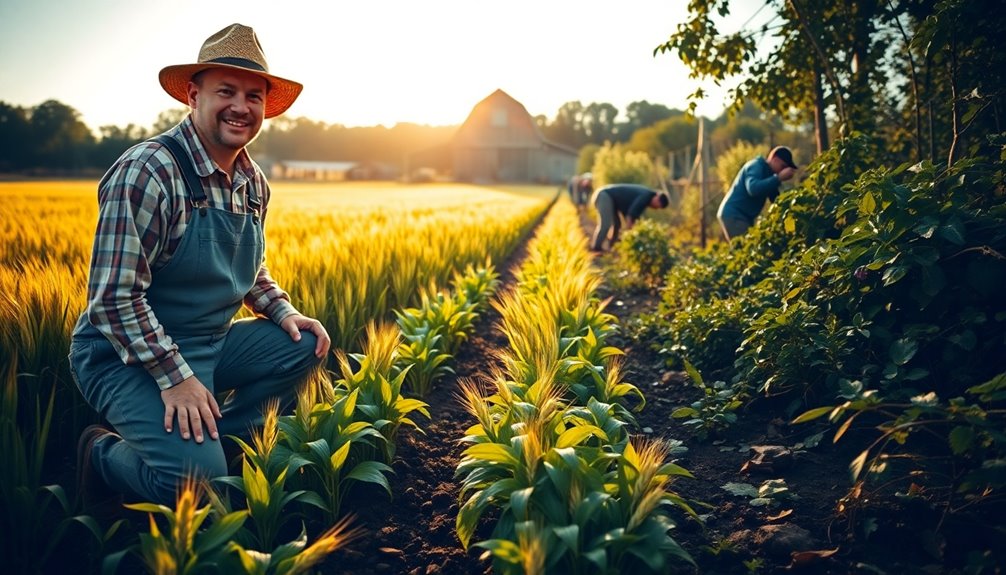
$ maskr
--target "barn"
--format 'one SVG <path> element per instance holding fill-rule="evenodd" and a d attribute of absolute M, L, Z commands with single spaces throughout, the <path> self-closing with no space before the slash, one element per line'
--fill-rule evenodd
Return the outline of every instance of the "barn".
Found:
<path fill-rule="evenodd" d="M 534 120 L 523 105 L 505 92 L 498 89 L 477 104 L 454 136 L 450 146 L 452 153 L 454 180 L 486 183 L 501 182 L 530 182 L 560 184 L 576 171 L 578 151 L 549 141 L 543 137 Z"/>

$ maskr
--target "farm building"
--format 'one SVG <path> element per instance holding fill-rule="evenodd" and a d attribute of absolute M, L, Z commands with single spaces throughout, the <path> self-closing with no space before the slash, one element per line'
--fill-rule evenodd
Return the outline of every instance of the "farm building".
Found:
<path fill-rule="evenodd" d="M 451 143 L 454 179 L 462 181 L 487 182 L 520 182 L 561 183 L 575 172 L 578 155 L 576 150 L 548 141 L 542 135 L 531 116 L 523 105 L 505 92 L 498 89 L 475 106 L 464 123 L 455 134 Z"/>
<path fill-rule="evenodd" d="M 281 160 L 273 163 L 271 167 L 271 177 L 275 179 L 287 179 L 333 181 L 395 179 L 398 175 L 398 170 L 391 166 L 372 162 L 358 162 L 348 161 L 336 162 L 314 161 Z"/>

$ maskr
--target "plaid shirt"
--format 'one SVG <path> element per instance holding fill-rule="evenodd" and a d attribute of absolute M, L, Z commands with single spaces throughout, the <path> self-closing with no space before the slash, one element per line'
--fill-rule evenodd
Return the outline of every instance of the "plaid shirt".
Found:
<path fill-rule="evenodd" d="M 99 214 L 90 267 L 87 312 L 89 322 L 110 340 L 126 364 L 141 364 L 154 378 L 162 390 L 179 383 L 194 373 L 154 315 L 144 296 L 153 276 L 170 261 L 184 234 L 193 209 L 184 180 L 169 151 L 159 143 L 143 142 L 126 151 L 104 176 L 99 186 Z M 236 213 L 246 213 L 246 196 L 253 188 L 261 200 L 263 224 L 271 192 L 264 175 L 243 149 L 236 160 L 233 180 L 211 160 L 197 136 L 191 117 L 187 117 L 168 132 L 191 154 L 195 169 L 203 183 L 209 207 Z M 252 288 L 244 299 L 245 306 L 277 323 L 296 312 L 285 292 L 278 287 L 263 263 Z"/>

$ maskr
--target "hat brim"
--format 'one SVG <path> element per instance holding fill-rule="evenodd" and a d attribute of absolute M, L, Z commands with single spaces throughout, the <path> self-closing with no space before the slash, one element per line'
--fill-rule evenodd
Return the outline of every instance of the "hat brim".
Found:
<path fill-rule="evenodd" d="M 227 69 L 251 73 L 263 78 L 269 83 L 269 90 L 265 101 L 264 118 L 268 119 L 279 115 L 286 111 L 295 101 L 303 89 L 303 85 L 297 82 L 248 68 L 224 64 L 209 63 L 166 66 L 159 72 L 159 81 L 162 87 L 171 97 L 184 104 L 188 105 L 188 85 L 193 75 L 208 69 Z"/>

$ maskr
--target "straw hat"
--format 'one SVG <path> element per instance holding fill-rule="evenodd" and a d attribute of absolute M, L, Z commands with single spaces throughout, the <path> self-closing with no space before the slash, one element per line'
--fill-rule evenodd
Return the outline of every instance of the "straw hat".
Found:
<path fill-rule="evenodd" d="M 193 75 L 206 69 L 217 68 L 240 70 L 253 73 L 265 79 L 269 87 L 265 101 L 264 118 L 271 118 L 281 114 L 291 106 L 303 88 L 302 84 L 269 74 L 265 57 L 261 46 L 252 28 L 239 24 L 232 24 L 209 37 L 203 44 L 199 52 L 197 63 L 168 66 L 162 69 L 159 74 L 160 84 L 170 96 L 183 103 L 188 104 L 187 87 Z"/>

